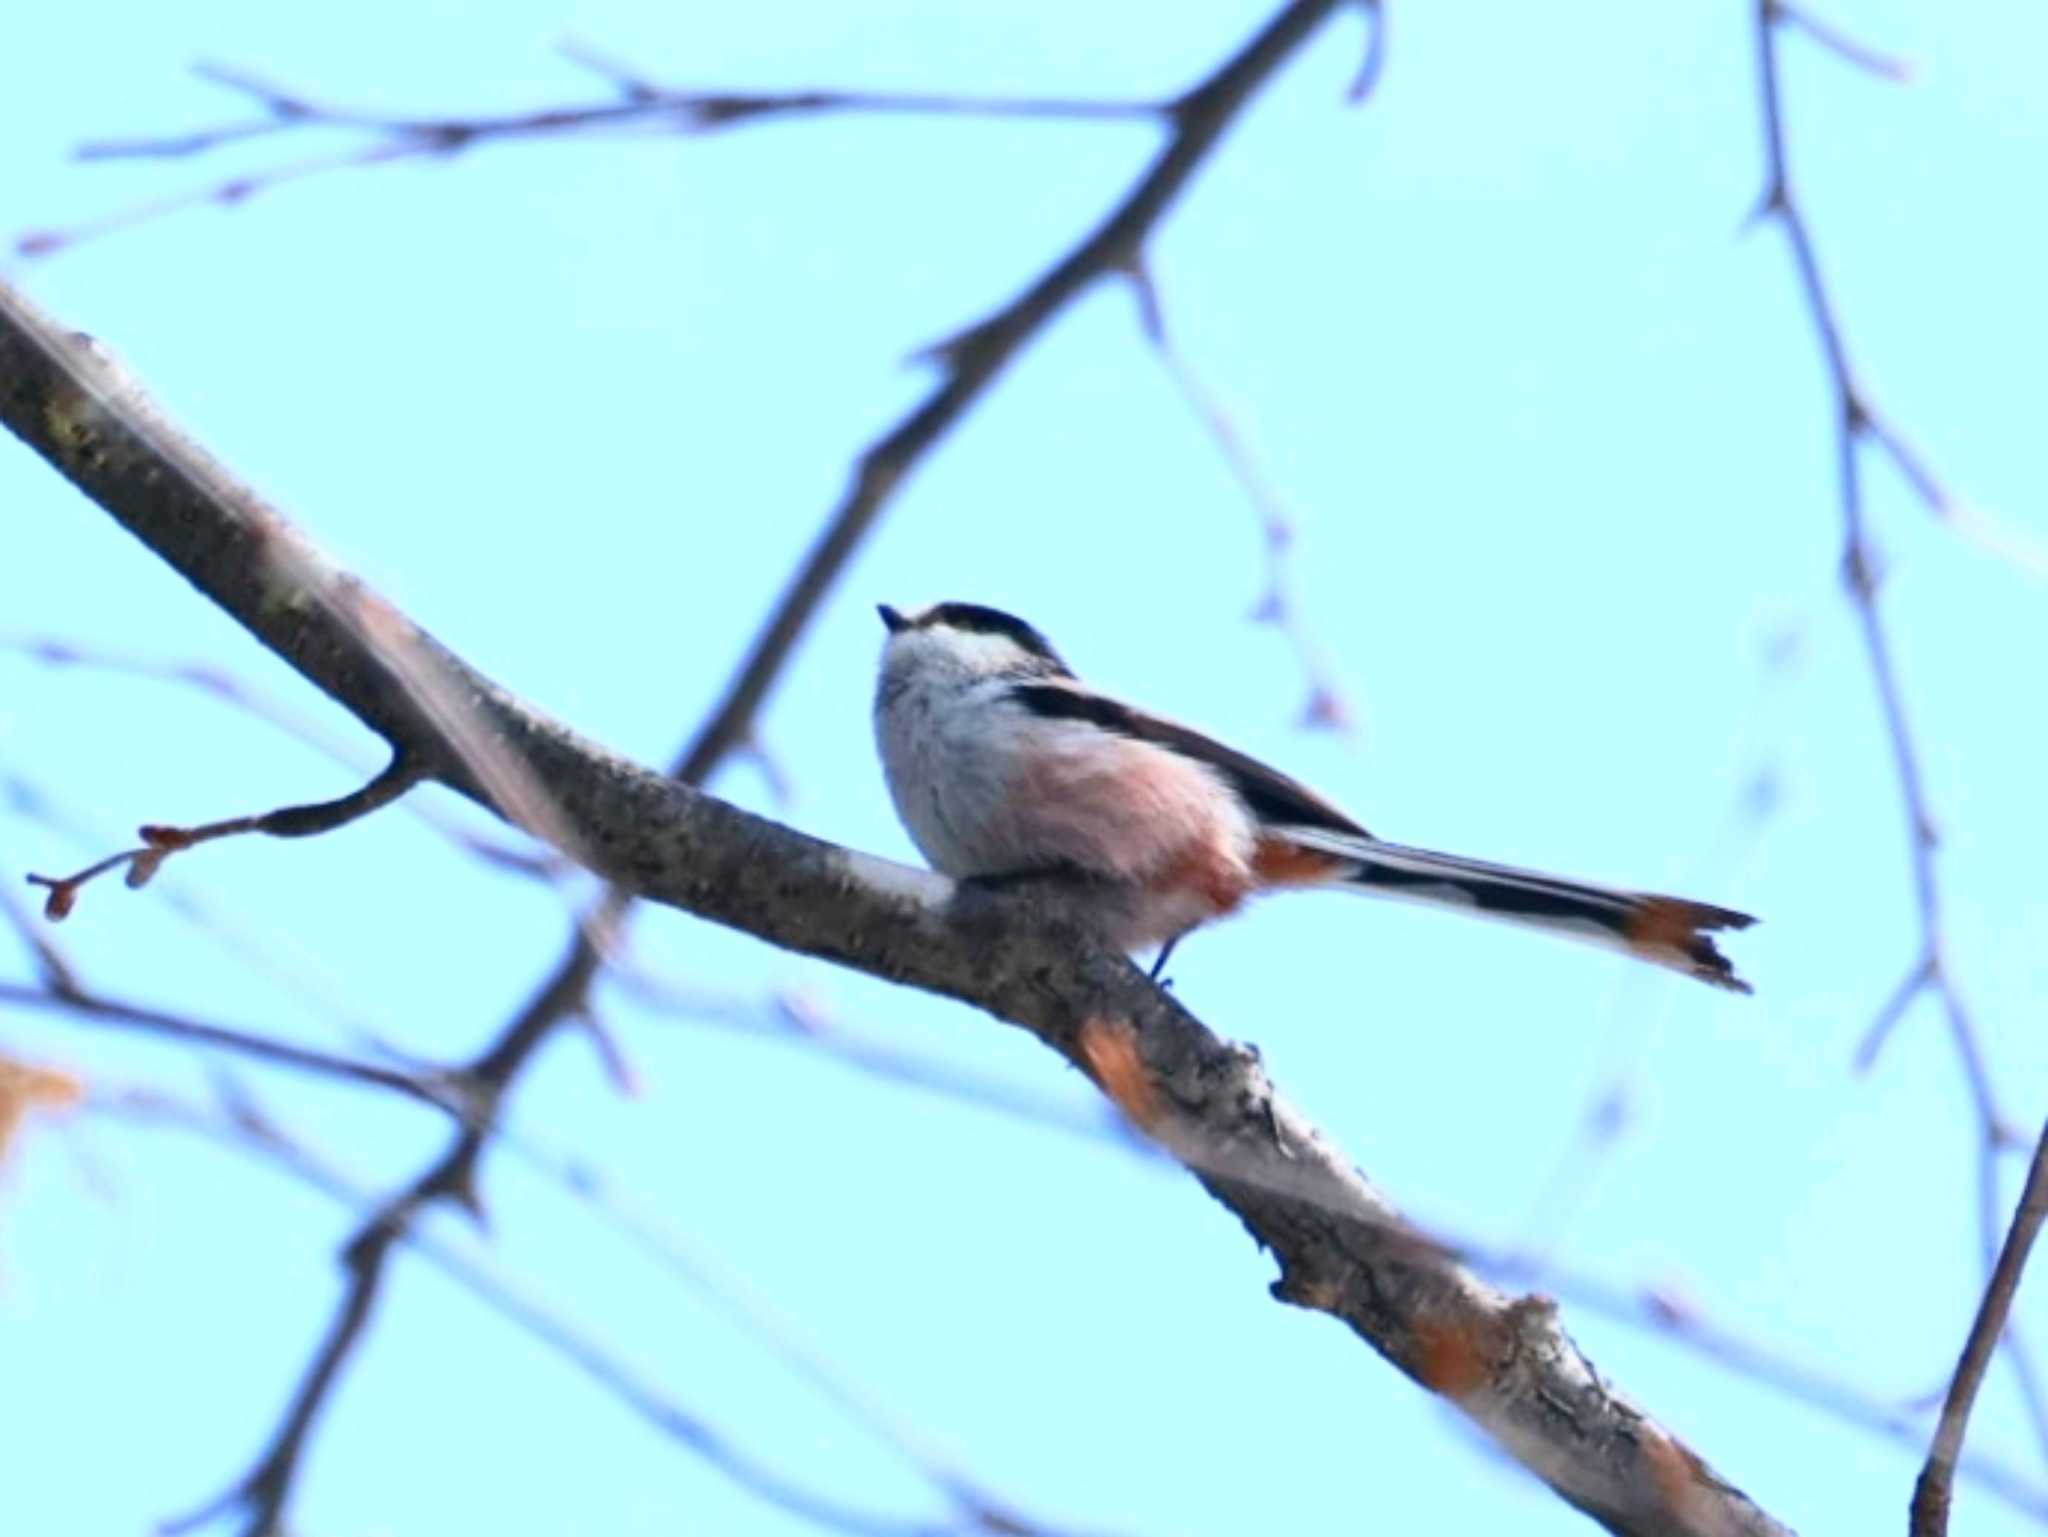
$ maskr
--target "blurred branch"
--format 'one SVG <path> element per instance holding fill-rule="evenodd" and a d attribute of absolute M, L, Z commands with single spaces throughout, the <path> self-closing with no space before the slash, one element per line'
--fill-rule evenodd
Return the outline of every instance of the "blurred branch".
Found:
<path fill-rule="evenodd" d="M 674 1228 L 644 1211 L 616 1183 L 588 1163 L 540 1147 L 523 1136 L 502 1137 L 506 1151 L 564 1190 L 594 1217 L 758 1345 L 853 1424 L 949 1497 L 974 1531 L 1023 1534 L 1041 1529 L 1018 1518 L 1007 1501 L 996 1497 L 930 1441 L 882 1405 L 878 1397 L 832 1364 L 823 1352 L 799 1339 L 793 1326 L 752 1295 L 742 1282 L 686 1242 Z"/>
<path fill-rule="evenodd" d="M 1301 724 L 1350 736 L 1355 725 L 1355 712 L 1328 666 L 1294 596 L 1289 557 L 1298 529 L 1294 518 L 1247 443 L 1235 420 L 1185 357 L 1168 328 L 1157 284 L 1146 263 L 1134 261 L 1127 274 L 1138 307 L 1141 329 L 1166 374 L 1211 439 L 1258 516 L 1265 564 L 1265 586 L 1251 613 L 1254 621 L 1275 626 L 1288 641 L 1310 686 Z"/>
<path fill-rule="evenodd" d="M 976 96 L 950 93 L 808 90 L 777 93 L 708 92 L 659 86 L 571 45 L 564 56 L 612 82 L 617 92 L 606 99 L 470 117 L 410 117 L 370 113 L 323 104 L 237 68 L 205 63 L 193 66 L 197 77 L 250 99 L 258 115 L 235 122 L 178 133 L 86 142 L 75 150 L 80 161 L 194 158 L 254 141 L 326 131 L 352 134 L 364 141 L 353 148 L 283 163 L 226 178 L 206 187 L 124 209 L 79 226 L 23 232 L 14 242 L 18 256 L 39 257 L 185 209 L 210 203 L 230 208 L 277 187 L 332 172 L 419 159 L 444 159 L 484 145 L 541 138 L 607 134 L 661 134 L 696 136 L 779 118 L 860 115 L 1007 119 L 1012 120 L 1173 122 L 1177 104 L 1170 100 L 1100 100 L 1047 97 Z"/>
<path fill-rule="evenodd" d="M 302 713 L 271 697 L 251 682 L 207 661 L 179 660 L 116 650 L 99 644 L 42 634 L 0 632 L 0 650 L 12 651 L 37 664 L 55 668 L 75 667 L 169 682 L 197 690 L 283 732 L 353 772 L 368 773 L 365 755 Z M 427 799 L 410 796 L 401 804 L 465 853 L 505 870 L 545 879 L 560 872 L 563 862 L 544 851 L 531 851 L 466 827 Z"/>
<path fill-rule="evenodd" d="M 1902 56 L 1883 53 L 1789 0 L 1771 0 L 1777 22 L 1797 28 L 1847 62 L 1877 76 L 1901 83 L 1908 81 L 1912 75 L 1911 63 Z"/>
<path fill-rule="evenodd" d="M 2043 1126 L 2024 1188 L 1946 1396 L 1937 1430 L 1915 1489 L 1911 1507 L 1910 1537 L 1946 1537 L 1954 1475 L 1972 1408 L 2007 1321 L 2027 1260 L 2044 1219 L 2048 1219 L 2048 1125 Z"/>
<path fill-rule="evenodd" d="M 1571 1223 L 1589 1202 L 1597 1183 L 1618 1158 L 1637 1123 L 1637 1107 L 1647 1059 L 1660 1033 L 1663 974 L 1630 967 L 1617 977 L 1601 1050 L 1603 1060 L 1591 1077 L 1566 1145 L 1537 1185 L 1513 1252 L 1531 1284 L 1540 1284 Z M 1714 833 L 1689 874 L 1670 883 L 1675 889 L 1712 888 L 1723 871 L 1758 845 L 1777 804 L 1776 774 L 1767 764 L 1751 761 L 1745 768 Z M 1751 708 L 1759 731 L 1764 701 L 1786 681 L 1796 648 L 1781 639 L 1766 648 L 1756 701 Z"/>
<path fill-rule="evenodd" d="M 389 636 L 433 667 L 439 689 L 473 709 L 473 729 L 546 793 L 563 848 L 624 888 L 779 945 L 963 1001 L 1027 1029 L 1099 1085 L 1128 1117 L 1172 1153 L 1276 1256 L 1275 1297 L 1338 1317 L 1411 1379 L 1453 1404 L 1556 1493 L 1618 1534 L 1780 1534 L 1785 1530 L 1609 1385 L 1562 1330 L 1552 1301 L 1500 1294 L 1414 1230 L 1319 1131 L 1280 1097 L 1253 1053 L 1221 1042 L 1121 956 L 1106 952 L 1050 891 L 987 892 L 810 839 L 628 763 L 543 716 L 436 644 L 363 584 L 320 558 L 299 534 L 162 421 L 133 382 L 109 369 L 101 354 L 0 288 L 0 410 L 17 432 L 218 605 L 442 783 L 511 816 L 465 755 L 448 750 L 444 724 L 391 669 Z M 446 1199 L 476 1209 L 475 1167 L 509 1083 L 551 1027 L 582 999 L 595 964 L 566 967 L 466 1074 L 479 1110 L 438 1162 L 374 1211 L 342 1254 L 349 1278 L 343 1305 L 271 1445 L 229 1497 L 261 1531 L 275 1530 L 310 1430 L 372 1315 L 390 1250 L 427 1204 Z M 964 380 L 986 380 L 1024 336 L 1145 230 L 1195 164 L 1184 141 L 1167 151 L 1157 180 L 1012 309 L 949 346 L 949 380 L 904 428 L 926 441 L 959 410 Z M 1238 95 L 1200 100 L 1242 99 L 1328 8 L 1295 4 L 1219 74 Z M 743 735 L 741 718 L 716 718 L 699 737 L 721 752 Z"/>
<path fill-rule="evenodd" d="M 1099 1102 L 1076 1104 L 849 1030 L 822 999 L 804 990 L 782 989 L 756 995 L 694 987 L 631 964 L 614 966 L 610 974 L 619 987 L 642 1004 L 676 1019 L 729 1030 L 754 1038 L 798 1045 L 873 1079 L 934 1094 L 1033 1124 L 1152 1157 L 1157 1155 L 1152 1143 L 1132 1134 L 1124 1119 Z"/>
<path fill-rule="evenodd" d="M 1939 831 L 1897 669 L 1895 645 L 1880 602 L 1883 566 L 1868 529 L 1861 450 L 1875 445 L 1937 518 L 1949 522 L 1958 503 L 1895 426 L 1876 409 L 1851 360 L 1837 304 L 1821 271 L 1808 219 L 1792 182 L 1782 104 L 1780 54 L 1783 29 L 1792 24 L 1853 63 L 1895 76 L 1872 62 L 1880 58 L 1781 0 L 1756 0 L 1755 19 L 1760 114 L 1765 152 L 1765 182 L 1755 217 L 1776 222 L 1786 237 L 1833 396 L 1837 492 L 1843 531 L 1841 570 L 1876 689 L 1900 797 L 1919 926 L 1919 953 L 1910 960 L 1855 1054 L 1858 1067 L 1870 1067 L 1893 1030 L 1925 995 L 1938 1001 L 1974 1107 L 1978 1130 L 1977 1202 L 1981 1245 L 1987 1271 L 1998 1241 L 1999 1170 L 2009 1136 L 1977 1028 L 1947 960 L 1938 856 Z M 2016 1332 L 2006 1342 L 2038 1440 L 2048 1452 L 2048 1397 Z"/>
<path fill-rule="evenodd" d="M 224 1052 L 318 1076 L 334 1078 L 391 1091 L 455 1115 L 461 1115 L 459 1075 L 411 1073 L 147 1006 L 102 997 L 73 987 L 36 989 L 0 980 L 0 1001 L 17 1007 L 65 1013 L 81 1021 L 132 1030 L 183 1044 Z"/>
<path fill-rule="evenodd" d="M 519 1329 L 558 1353 L 604 1390 L 727 1479 L 768 1504 L 823 1528 L 868 1537 L 931 1537 L 1006 1532 L 1026 1537 L 1050 1532 L 957 1478 L 930 1476 L 935 1489 L 956 1507 L 952 1519 L 942 1522 L 885 1516 L 838 1500 L 771 1466 L 700 1414 L 684 1405 L 624 1354 L 617 1353 L 526 1290 L 477 1249 L 416 1228 L 405 1235 L 405 1244 Z M 246 1098 L 223 1110 L 192 1104 L 155 1091 L 95 1091 L 88 1104 L 97 1113 L 159 1128 L 174 1128 L 244 1153 L 254 1153 L 350 1210 L 362 1211 L 370 1203 L 356 1182 L 302 1139 L 289 1133 Z M 163 1533 L 183 1533 L 214 1520 L 244 1497 L 239 1490 L 158 1528 Z"/>

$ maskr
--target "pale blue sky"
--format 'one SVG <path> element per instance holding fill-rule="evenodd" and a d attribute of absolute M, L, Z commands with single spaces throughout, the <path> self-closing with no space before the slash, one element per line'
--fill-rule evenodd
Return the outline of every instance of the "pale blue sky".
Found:
<path fill-rule="evenodd" d="M 1976 1299 L 1975 1132 L 1936 1010 L 1916 1008 L 1867 1080 L 1849 1057 L 1917 944 L 1895 782 L 1845 603 L 1824 379 L 1779 237 L 1739 232 L 1761 176 L 1747 5 L 1397 6 L 1381 93 L 1345 110 L 1359 27 L 1339 22 L 1266 95 L 1161 234 L 1155 267 L 1184 351 L 1230 406 L 1295 517 L 1298 603 L 1360 719 L 1352 742 L 1298 730 L 1303 674 L 1275 633 L 1244 622 L 1261 585 L 1257 521 L 1109 287 L 1070 311 L 905 488 L 797 654 L 761 725 L 792 800 L 740 765 L 716 789 L 822 836 L 907 859 L 868 745 L 875 602 L 970 597 L 1027 613 L 1093 678 L 1195 721 L 1325 787 L 1387 836 L 1729 902 L 1765 919 L 1738 943 L 1751 1001 L 1455 917 L 1329 898 L 1275 902 L 1180 953 L 1178 992 L 1218 1032 L 1258 1042 L 1275 1077 L 1404 1208 L 1456 1235 L 1516 1243 L 1604 1074 L 1631 1083 L 1629 1132 L 1560 1235 L 1570 1265 L 1620 1286 L 1677 1286 L 1720 1324 L 1904 1402 L 1942 1385 Z M 625 751 L 664 760 L 701 715 L 866 441 L 924 386 L 904 357 L 1010 296 L 1118 197 L 1154 142 L 1144 126 L 830 120 L 711 137 L 535 143 L 305 183 L 229 211 L 188 211 L 8 273 L 67 322 L 101 336 L 214 451 L 433 631 L 528 698 Z M 1129 1533 L 1586 1529 L 1337 1326 L 1266 1300 L 1271 1270 L 1231 1218 L 1169 1167 L 850 1073 L 819 1055 L 652 1015 L 611 989 L 604 1006 L 645 1083 L 622 1102 L 576 1039 L 550 1048 L 512 1107 L 516 1126 L 599 1165 L 992 1487 L 1046 1520 Z M 1271 0 L 1143 8 L 897 0 L 685 8 L 538 0 L 313 8 L 203 3 L 35 10 L 9 24 L 15 69 L 0 107 L 0 231 L 62 225 L 332 144 L 286 141 L 207 164 L 73 165 L 77 141 L 211 123 L 242 109 L 184 72 L 206 56 L 369 110 L 485 112 L 598 94 L 553 48 L 571 34 L 675 83 L 769 89 L 817 84 L 1125 96 L 1173 90 L 1242 41 Z M 174 1135 L 86 1119 L 21 1147 L 0 1198 L 0 1466 L 20 1531 L 134 1534 L 209 1497 L 248 1465 L 329 1318 L 346 1216 L 262 1168 Z M 1829 16 L 1918 66 L 1912 86 L 1882 85 L 1791 38 L 1786 86 L 1795 168 L 1871 394 L 1969 501 L 2048 542 L 2039 460 L 2044 21 L 2024 8 L 1840 0 Z M 90 981 L 267 1032 L 342 1047 L 353 1022 L 432 1055 L 473 1050 L 555 961 L 564 928 L 555 898 L 467 866 L 401 813 L 308 845 L 221 846 L 166 874 L 299 981 L 260 978 L 158 897 L 95 888 L 63 933 Z M 403 1258 L 306 1468 L 295 1513 L 317 1534 L 795 1532 L 416 1261 Z M 2035 1125 L 2048 1094 L 2039 1009 L 2048 974 L 2036 671 L 2048 586 L 1939 529 L 1881 465 L 1869 477 L 1902 671 L 1942 824 L 1951 952 L 2013 1119 Z M 267 727 L 163 684 L 42 669 L 0 652 L 0 875 L 83 864 L 141 820 L 200 820 L 344 789 L 336 770 Z M 486 1175 L 501 1262 L 734 1436 L 825 1491 L 890 1512 L 936 1512 L 934 1497 L 765 1354 L 507 1158 Z M 347 734 L 353 727 L 21 449 L 1 447 L 0 626 L 230 666 Z M 1917 1456 L 1567 1301 L 1567 1322 L 1603 1370 L 1802 1532 L 1901 1529 Z M 867 983 L 663 912 L 638 931 L 651 964 L 747 996 L 801 984 L 864 1032 L 1090 1111 L 1091 1091 L 1029 1039 L 956 1006 Z M 377 1186 L 409 1177 L 442 1134 L 424 1114 L 346 1089 L 250 1073 L 271 1108 Z M 209 1086 L 189 1054 L 0 1009 L 0 1047 L 106 1082 Z M 2001 1370 L 1970 1438 L 2048 1491 L 2048 1466 Z M 1955 1529 L 1994 1535 L 2033 1524 L 1966 1483 Z M 21 808 L 24 784 L 97 829 L 77 842 Z M 1761 826 L 1743 816 L 1744 787 L 1767 771 L 1780 798 Z"/>

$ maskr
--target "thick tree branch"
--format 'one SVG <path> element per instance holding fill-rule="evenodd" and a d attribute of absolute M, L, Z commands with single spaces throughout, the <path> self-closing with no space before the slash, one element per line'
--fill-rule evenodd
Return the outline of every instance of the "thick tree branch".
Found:
<path fill-rule="evenodd" d="M 94 346 L 59 330 L 13 294 L 0 291 L 0 413 L 27 441 L 237 620 L 434 777 L 479 800 L 488 794 L 358 631 L 327 617 L 345 606 L 380 616 L 372 632 L 424 648 L 497 745 L 546 791 L 575 853 L 619 886 L 777 944 L 970 1003 L 1030 1031 L 1094 1080 L 1194 1173 L 1277 1258 L 1276 1297 L 1337 1316 L 1415 1381 L 1446 1398 L 1566 1499 L 1617 1533 L 1777 1534 L 1785 1531 L 1598 1375 L 1563 1330 L 1548 1298 L 1508 1298 L 1421 1237 L 1274 1089 L 1253 1054 L 1217 1039 L 1122 957 L 1105 952 L 1046 895 L 986 893 L 811 839 L 625 761 L 521 704 L 318 555 L 304 538 L 174 431 Z M 420 1202 L 439 1196 L 467 1197 L 485 1116 L 429 1172 L 375 1216 L 345 1257 L 358 1276 L 400 1235 Z M 375 1303 L 375 1281 L 354 1289 L 313 1377 L 258 1477 L 286 1478 L 311 1418 Z M 476 1069 L 477 1082 L 501 1089 L 548 1012 L 535 1008 Z"/>

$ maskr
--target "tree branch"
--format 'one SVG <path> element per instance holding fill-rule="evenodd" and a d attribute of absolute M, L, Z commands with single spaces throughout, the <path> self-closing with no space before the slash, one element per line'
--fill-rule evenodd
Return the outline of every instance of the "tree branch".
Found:
<path fill-rule="evenodd" d="M 102 353 L 0 289 L 0 412 L 12 428 L 209 597 L 433 777 L 484 803 L 491 798 L 364 636 L 397 635 L 427 653 L 503 753 L 546 790 L 571 850 L 620 887 L 794 950 L 967 1002 L 1031 1032 L 1096 1082 L 1242 1220 L 1279 1263 L 1276 1297 L 1338 1317 L 1410 1378 L 1452 1403 L 1565 1499 L 1618 1534 L 1783 1534 L 1783 1529 L 1602 1378 L 1563 1331 L 1550 1300 L 1501 1294 L 1409 1228 L 1391 1206 L 1273 1087 L 1253 1053 L 1221 1041 L 1042 893 L 989 893 L 814 840 L 629 763 L 533 710 L 417 630 L 174 431 Z M 355 1284 L 288 1422 L 240 1495 L 272 1518 L 314 1415 L 375 1305 L 382 1256 L 428 1199 L 474 1200 L 471 1180 L 490 1114 L 466 1128 L 444 1158 L 377 1213 L 344 1255 Z M 554 1014 L 535 1006 L 473 1070 L 481 1096 L 501 1090 Z M 993 369 L 1016 342 L 980 327 L 956 351 Z M 1039 302 L 1057 306 L 1081 279 L 1070 260 Z M 1130 237 L 1129 217 L 1112 219 L 1092 241 L 1114 250 Z M 379 618 L 360 630 L 331 617 L 344 606 Z M 1296 26 L 1323 7 L 1290 7 Z"/>
<path fill-rule="evenodd" d="M 14 237 L 16 255 L 37 259 L 163 216 L 205 204 L 231 208 L 277 188 L 334 172 L 430 158 L 446 159 L 487 144 L 560 137 L 635 134 L 704 135 L 780 118 L 857 115 L 1088 122 L 1171 121 L 1172 101 L 979 96 L 946 93 L 808 90 L 768 93 L 710 92 L 655 85 L 572 47 L 563 51 L 573 61 L 602 74 L 618 88 L 618 95 L 593 102 L 562 103 L 495 115 L 415 117 L 375 114 L 322 104 L 239 69 L 205 62 L 193 67 L 199 77 L 252 99 L 261 114 L 236 122 L 182 132 L 86 142 L 74 151 L 79 161 L 176 160 L 308 130 L 355 133 L 357 145 L 232 175 L 210 185 L 133 205 L 73 226 L 27 230 Z"/>
<path fill-rule="evenodd" d="M 1809 223 L 1791 177 L 1780 77 L 1781 32 L 1796 27 L 1848 61 L 1882 75 L 1904 78 L 1878 55 L 1783 0 L 1754 0 L 1759 115 L 1765 154 L 1764 186 L 1755 217 L 1776 222 L 1786 239 L 1828 379 L 1842 538 L 1841 572 L 1875 688 L 1898 790 L 1920 934 L 1919 955 L 1879 1010 L 1855 1053 L 1856 1069 L 1867 1071 L 1896 1027 L 1923 995 L 1937 998 L 1975 1111 L 1978 1132 L 1977 1201 L 1980 1246 L 1988 1273 L 1998 1241 L 1999 1167 L 2008 1132 L 1977 1027 L 1947 962 L 1939 859 L 1939 828 L 1898 671 L 1894 638 L 1880 600 L 1884 568 L 1867 517 L 1862 451 L 1867 444 L 1883 452 L 1935 518 L 1954 527 L 1957 501 L 1875 405 L 1852 362 L 1837 304 L 1822 271 Z M 2048 1397 L 2015 1329 L 2005 1340 L 2039 1444 L 2048 1452 Z"/>
<path fill-rule="evenodd" d="M 1156 279 L 1141 258 L 1127 273 L 1138 313 L 1140 329 L 1166 375 L 1214 445 L 1258 517 L 1265 569 L 1265 585 L 1251 612 L 1252 620 L 1278 628 L 1290 645 L 1309 686 L 1300 718 L 1302 726 L 1349 736 L 1355 727 L 1355 712 L 1329 665 L 1296 600 L 1289 559 L 1297 533 L 1296 521 L 1253 452 L 1233 417 L 1185 356 L 1168 325 Z"/>
<path fill-rule="evenodd" d="M 2044 1125 L 2024 1188 L 1947 1393 L 1938 1427 L 1913 1495 L 1910 1526 L 1911 1537 L 1943 1537 L 1947 1530 L 1953 1483 L 1971 1409 L 2003 1332 L 2033 1244 L 2044 1221 L 2048 1219 L 2048 1125 Z"/>
<path fill-rule="evenodd" d="M 210 1050 L 221 1051 L 305 1073 L 387 1090 L 461 1118 L 463 1111 L 460 1074 L 407 1071 L 189 1017 L 150 1006 L 103 997 L 77 986 L 32 988 L 0 980 L 0 1001 L 14 1006 L 62 1012 L 91 1023 L 120 1028 Z"/>
<path fill-rule="evenodd" d="M 79 991 L 78 974 L 70 959 L 15 897 L 12 887 L 14 876 L 0 869 L 0 916 L 18 935 L 33 961 L 47 994 L 53 996 L 71 995 Z"/>

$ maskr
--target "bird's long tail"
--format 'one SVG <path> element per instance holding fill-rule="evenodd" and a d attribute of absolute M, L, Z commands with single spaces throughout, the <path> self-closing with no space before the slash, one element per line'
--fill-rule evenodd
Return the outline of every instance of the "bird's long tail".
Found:
<path fill-rule="evenodd" d="M 1734 992 L 1752 992 L 1714 942 L 1713 931 L 1745 929 L 1756 921 L 1751 915 L 1716 906 L 1662 895 L 1628 891 L 1432 851 L 1309 828 L 1287 828 L 1283 836 L 1305 850 L 1337 856 L 1349 865 L 1337 878 L 1347 887 L 1372 895 L 1459 908 L 1483 916 L 1550 931 L 1626 953 Z"/>

